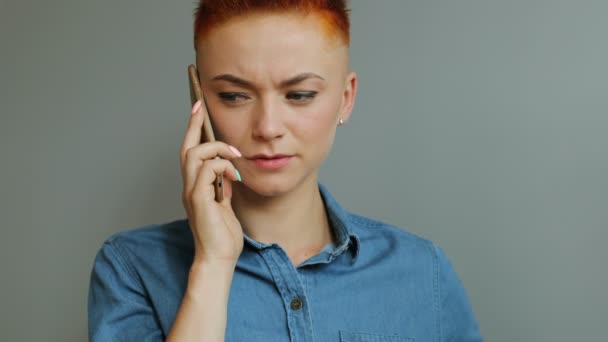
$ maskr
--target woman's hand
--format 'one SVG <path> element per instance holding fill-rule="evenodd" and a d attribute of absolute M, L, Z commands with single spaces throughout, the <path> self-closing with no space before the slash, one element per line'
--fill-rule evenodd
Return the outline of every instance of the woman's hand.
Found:
<path fill-rule="evenodd" d="M 241 225 L 235 215 L 231 206 L 232 190 L 231 181 L 239 181 L 240 175 L 230 160 L 241 156 L 240 152 L 235 148 L 219 141 L 200 143 L 206 108 L 198 101 L 193 107 L 189 124 L 180 153 L 180 160 L 183 182 L 182 201 L 188 217 L 194 240 L 195 250 L 194 264 L 219 264 L 234 267 L 243 249 L 243 233 Z M 214 183 L 218 174 L 224 174 L 224 198 L 222 202 L 216 202 Z M 218 155 L 224 159 L 214 159 Z"/>

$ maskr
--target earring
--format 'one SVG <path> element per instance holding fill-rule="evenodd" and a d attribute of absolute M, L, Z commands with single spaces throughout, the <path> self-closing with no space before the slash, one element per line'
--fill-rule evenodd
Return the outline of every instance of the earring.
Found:
<path fill-rule="evenodd" d="M 340 126 L 344 124 L 344 122 L 343 118 L 340 118 L 338 124 L 338 126 Z"/>

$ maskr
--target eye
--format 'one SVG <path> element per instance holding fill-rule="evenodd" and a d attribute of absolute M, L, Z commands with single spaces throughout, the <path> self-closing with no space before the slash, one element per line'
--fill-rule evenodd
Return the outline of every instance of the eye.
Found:
<path fill-rule="evenodd" d="M 223 92 L 218 94 L 218 97 L 223 101 L 230 104 L 236 104 L 243 101 L 248 99 L 249 98 L 245 95 L 241 93 L 227 92 Z"/>
<path fill-rule="evenodd" d="M 304 92 L 291 92 L 286 95 L 287 99 L 291 100 L 299 104 L 306 103 L 310 102 L 316 96 L 318 92 L 314 91 L 306 91 Z"/>

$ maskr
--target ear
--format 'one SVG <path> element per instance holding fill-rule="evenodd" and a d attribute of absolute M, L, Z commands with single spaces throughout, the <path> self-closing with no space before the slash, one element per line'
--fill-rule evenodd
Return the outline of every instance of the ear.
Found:
<path fill-rule="evenodd" d="M 348 121 L 354 107 L 357 91 L 357 75 L 354 71 L 350 71 L 347 75 L 345 82 L 346 82 L 342 99 L 342 103 L 339 114 L 339 118 L 341 118 L 345 121 Z"/>

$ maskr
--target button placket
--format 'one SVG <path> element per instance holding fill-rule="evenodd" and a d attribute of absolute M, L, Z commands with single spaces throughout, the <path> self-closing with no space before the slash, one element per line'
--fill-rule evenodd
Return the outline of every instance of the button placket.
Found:
<path fill-rule="evenodd" d="M 296 342 L 310 342 L 314 341 L 314 334 L 309 309 L 305 305 L 307 301 L 303 283 L 304 281 L 291 262 L 291 261 L 283 249 L 279 247 L 266 250 L 262 255 L 264 259 L 267 259 L 267 264 L 283 300 L 287 311 L 287 318 L 291 341 Z"/>

